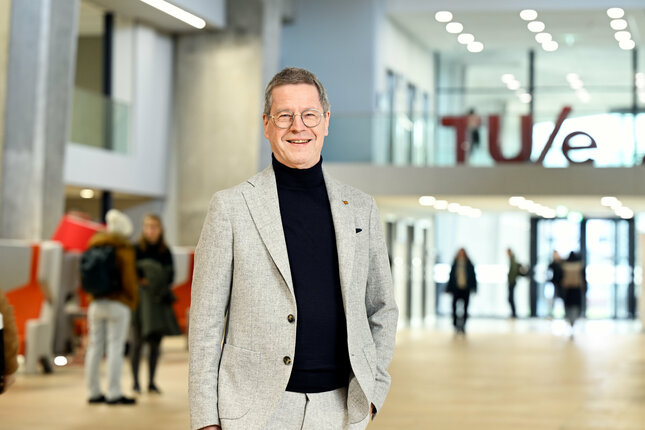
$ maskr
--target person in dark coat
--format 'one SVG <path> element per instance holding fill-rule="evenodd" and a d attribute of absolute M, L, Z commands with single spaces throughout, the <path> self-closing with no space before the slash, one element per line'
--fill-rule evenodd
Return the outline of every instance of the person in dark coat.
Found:
<path fill-rule="evenodd" d="M 508 299 L 511 311 L 511 318 L 515 319 L 517 317 L 514 292 L 517 282 L 518 277 L 526 275 L 526 270 L 516 259 L 514 252 L 509 248 L 507 250 L 507 254 L 509 258 L 509 268 L 507 276 L 508 286 Z"/>
<path fill-rule="evenodd" d="M 457 333 L 465 334 L 465 327 L 468 316 L 468 309 L 470 293 L 477 291 L 477 281 L 474 266 L 468 256 L 464 248 L 460 248 L 453 262 L 447 288 L 453 295 L 452 310 L 453 324 Z M 463 314 L 458 318 L 457 309 L 457 305 L 459 301 L 463 302 Z"/>
<path fill-rule="evenodd" d="M 176 300 L 171 290 L 174 275 L 174 271 L 172 255 L 164 239 L 162 221 L 157 215 L 149 214 L 144 217 L 142 234 L 135 248 L 136 252 L 137 269 L 139 277 L 139 305 L 133 315 L 133 340 L 131 361 L 133 376 L 133 389 L 137 394 L 141 392 L 139 381 L 139 367 L 143 345 L 148 343 L 149 351 L 148 362 L 149 368 L 148 391 L 159 395 L 160 391 L 155 382 L 156 367 L 159 359 L 161 342 L 164 335 L 177 335 L 181 332 L 172 308 L 172 303 Z"/>
<path fill-rule="evenodd" d="M 571 336 L 573 339 L 573 328 L 576 321 L 580 316 L 582 312 L 584 294 L 586 281 L 585 278 L 585 268 L 581 258 L 577 253 L 571 252 L 567 260 L 561 263 L 562 271 L 562 278 L 561 283 L 565 308 L 565 317 L 571 327 Z"/>
<path fill-rule="evenodd" d="M 562 259 L 558 252 L 554 250 L 552 260 L 548 267 L 550 275 L 549 280 L 552 284 L 554 288 L 552 307 L 551 313 L 552 312 L 557 298 L 563 298 L 563 295 L 561 283 L 563 275 L 562 266 Z"/>

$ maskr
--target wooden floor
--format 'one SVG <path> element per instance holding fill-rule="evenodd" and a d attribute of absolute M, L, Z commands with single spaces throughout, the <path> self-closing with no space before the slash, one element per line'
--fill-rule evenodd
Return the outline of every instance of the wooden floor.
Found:
<path fill-rule="evenodd" d="M 601 322 L 581 324 L 572 341 L 562 321 L 470 321 L 468 334 L 465 338 L 453 336 L 447 321 L 439 321 L 432 329 L 400 331 L 391 372 L 393 381 L 388 401 L 368 430 L 390 429 L 474 430 L 645 430 L 645 336 L 636 323 Z M 139 397 L 139 404 L 133 407 L 90 406 L 86 404 L 82 366 L 73 364 L 56 370 L 54 375 L 20 376 L 16 385 L 0 399 L 0 430 L 46 428 L 50 430 L 121 429 L 188 429 L 188 410 L 186 390 L 187 356 L 183 339 L 164 340 L 164 350 L 158 380 L 163 393 L 160 397 L 144 394 Z M 124 368 L 124 387 L 131 387 L 129 368 Z"/>

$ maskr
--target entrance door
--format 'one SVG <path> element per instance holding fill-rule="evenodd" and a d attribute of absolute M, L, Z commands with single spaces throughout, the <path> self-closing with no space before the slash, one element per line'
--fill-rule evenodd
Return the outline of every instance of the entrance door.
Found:
<path fill-rule="evenodd" d="M 535 316 L 546 317 L 562 317 L 564 312 L 561 301 L 556 298 L 553 286 L 549 279 L 548 266 L 553 257 L 553 251 L 557 251 L 564 260 L 571 251 L 581 254 L 586 268 L 585 272 L 587 283 L 586 300 L 584 312 L 587 318 L 595 319 L 618 318 L 633 318 L 635 314 L 635 300 L 633 279 L 634 253 L 634 220 L 610 219 L 582 219 L 581 220 L 555 219 L 536 219 L 532 224 L 536 230 L 532 236 L 536 242 L 532 249 L 534 254 L 531 258 L 534 263 L 532 286 L 532 308 L 535 312 Z"/>

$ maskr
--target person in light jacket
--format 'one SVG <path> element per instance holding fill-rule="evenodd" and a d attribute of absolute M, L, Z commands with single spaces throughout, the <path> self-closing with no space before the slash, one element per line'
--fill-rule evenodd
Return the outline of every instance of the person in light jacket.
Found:
<path fill-rule="evenodd" d="M 330 107 L 323 85 L 310 71 L 290 67 L 276 74 L 266 87 L 263 118 L 265 135 L 274 153 L 271 165 L 242 184 L 213 195 L 196 250 L 189 327 L 190 360 L 189 393 L 192 429 L 263 430 L 365 429 L 370 418 L 383 408 L 390 384 L 389 364 L 393 356 L 398 315 L 381 220 L 374 198 L 331 177 L 323 166 L 321 151 L 330 121 Z"/>

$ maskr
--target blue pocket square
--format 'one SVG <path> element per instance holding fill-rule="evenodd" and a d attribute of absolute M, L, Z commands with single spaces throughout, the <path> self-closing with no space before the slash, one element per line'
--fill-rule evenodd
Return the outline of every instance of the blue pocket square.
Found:
<path fill-rule="evenodd" d="M 356 233 L 359 233 L 363 230 L 361 228 L 356 228 Z"/>

